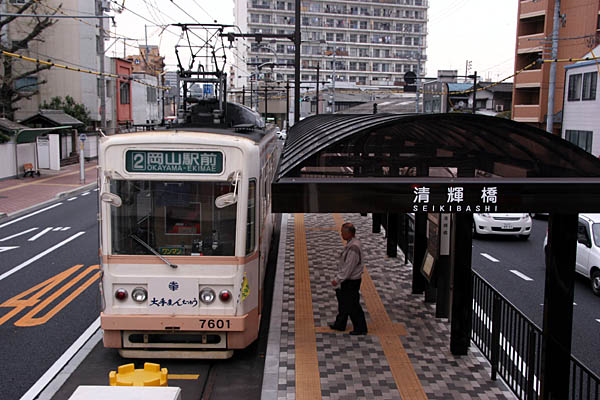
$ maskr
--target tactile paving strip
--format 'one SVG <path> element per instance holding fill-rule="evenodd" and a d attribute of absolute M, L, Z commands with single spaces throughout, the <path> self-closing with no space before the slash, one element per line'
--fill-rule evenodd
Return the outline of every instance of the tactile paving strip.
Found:
<path fill-rule="evenodd" d="M 371 218 L 353 214 L 345 214 L 340 218 L 354 223 L 357 228 L 357 236 L 363 244 L 368 272 L 397 334 L 394 339 L 401 341 L 397 353 L 405 353 L 428 399 L 459 399 L 468 398 L 497 399 L 511 399 L 515 398 L 502 382 L 489 380 L 490 366 L 473 346 L 467 356 L 453 356 L 449 350 L 449 325 L 447 320 L 435 318 L 434 305 L 424 303 L 422 295 L 411 295 L 410 290 L 412 269 L 400 263 L 399 259 L 389 258 L 385 255 L 386 247 L 383 234 L 371 234 Z M 371 331 L 368 336 L 355 337 L 329 330 L 326 324 L 334 320 L 337 310 L 337 303 L 330 282 L 335 270 L 338 255 L 342 248 L 338 230 L 339 218 L 334 219 L 331 214 L 305 214 L 304 219 L 312 301 L 321 396 L 325 399 L 353 399 L 360 398 L 389 399 L 412 398 L 405 394 L 402 398 L 398 388 L 378 334 L 389 331 L 389 326 Z M 294 236 L 291 231 L 295 220 L 289 217 L 286 241 L 286 261 L 282 316 L 278 399 L 296 399 L 295 303 Z M 372 322 L 363 298 L 362 302 L 370 329 Z"/>

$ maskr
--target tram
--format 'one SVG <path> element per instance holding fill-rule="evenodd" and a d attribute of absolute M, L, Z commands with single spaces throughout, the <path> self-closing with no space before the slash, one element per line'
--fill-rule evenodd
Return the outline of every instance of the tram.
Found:
<path fill-rule="evenodd" d="M 117 349 L 124 358 L 230 358 L 234 350 L 245 348 L 258 337 L 263 298 L 265 272 L 273 224 L 271 209 L 271 184 L 282 148 L 274 129 L 264 126 L 258 114 L 243 106 L 214 101 L 195 104 L 186 124 L 169 130 L 112 135 L 102 138 L 99 151 L 100 247 L 102 266 L 101 296 L 102 300 L 101 323 L 104 347 Z M 215 122 L 204 124 L 199 119 L 206 117 Z M 223 114 L 224 105 L 229 111 Z"/>

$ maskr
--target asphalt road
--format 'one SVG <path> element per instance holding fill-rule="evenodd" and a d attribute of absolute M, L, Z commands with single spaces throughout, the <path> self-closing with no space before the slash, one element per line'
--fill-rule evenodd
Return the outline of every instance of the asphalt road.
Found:
<path fill-rule="evenodd" d="M 545 273 L 543 242 L 547 228 L 547 221 L 536 219 L 533 223 L 533 231 L 528 241 L 500 237 L 473 239 L 472 268 L 481 275 L 505 297 L 539 327 L 543 325 L 543 312 Z M 600 298 L 592 293 L 589 280 L 576 273 L 573 319 L 572 353 L 586 366 L 600 376 L 600 359 L 597 355 L 600 348 Z"/>
<path fill-rule="evenodd" d="M 41 211 L 0 223 L 0 348 L 3 368 L 0 368 L 1 397 L 7 399 L 20 399 L 99 316 L 98 266 L 97 192 L 89 191 L 45 206 Z"/>

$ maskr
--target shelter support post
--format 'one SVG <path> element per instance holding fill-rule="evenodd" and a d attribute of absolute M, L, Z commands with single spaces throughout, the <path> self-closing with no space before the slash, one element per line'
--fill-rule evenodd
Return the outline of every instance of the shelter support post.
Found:
<path fill-rule="evenodd" d="M 427 223 L 427 214 L 421 213 L 415 213 L 414 256 L 412 277 L 412 294 L 419 294 L 424 293 L 427 282 L 426 278 L 421 274 L 421 267 L 427 248 L 427 239 L 426 235 Z"/>
<path fill-rule="evenodd" d="M 541 374 L 541 398 L 548 400 L 568 398 L 569 388 L 574 289 L 576 254 L 577 246 L 578 214 L 564 214 L 552 213 L 549 218 L 548 231 L 548 243 L 546 253 L 546 269 L 544 299 Z"/>
<path fill-rule="evenodd" d="M 435 303 L 437 300 L 437 290 L 434 284 L 433 280 L 428 282 L 425 288 L 424 299 L 425 303 Z"/>
<path fill-rule="evenodd" d="M 453 244 L 452 248 L 454 255 L 452 266 L 451 299 L 451 326 L 450 349 L 452 354 L 457 355 L 466 355 L 470 344 L 471 331 L 472 325 L 472 271 L 471 267 L 472 255 L 472 213 L 457 213 L 454 215 Z"/>
<path fill-rule="evenodd" d="M 372 216 L 372 233 L 379 233 L 381 232 L 381 228 L 382 214 L 378 213 L 373 213 Z"/>
<path fill-rule="evenodd" d="M 420 294 L 424 292 L 428 282 L 421 272 L 421 268 L 428 245 L 427 232 L 427 214 L 421 213 L 415 213 L 414 247 L 412 279 L 412 294 Z M 416 167 L 416 176 L 429 176 L 429 167 L 421 165 Z"/>
<path fill-rule="evenodd" d="M 394 213 L 387 213 L 387 227 L 386 231 L 387 241 L 387 257 L 397 257 L 398 232 L 398 214 Z"/>
<path fill-rule="evenodd" d="M 450 304 L 450 256 L 440 256 L 436 262 L 436 284 L 437 288 L 436 309 L 436 318 L 446 318 L 449 316 Z"/>

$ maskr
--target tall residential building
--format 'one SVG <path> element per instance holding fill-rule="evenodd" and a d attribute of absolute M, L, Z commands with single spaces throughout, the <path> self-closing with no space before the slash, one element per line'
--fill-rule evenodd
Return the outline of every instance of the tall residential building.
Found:
<path fill-rule="evenodd" d="M 63 64 L 82 69 L 99 71 L 101 52 L 100 37 L 97 19 L 55 18 L 55 24 L 44 30 L 36 39 L 29 42 L 27 48 L 19 50 L 20 54 L 33 58 L 52 61 L 58 64 Z M 89 111 L 92 120 L 100 122 L 100 100 L 99 93 L 100 81 L 95 75 L 76 72 L 58 68 L 51 68 L 26 77 L 16 84 L 33 93 L 40 90 L 29 99 L 23 99 L 17 104 L 20 108 L 15 115 L 16 119 L 23 119 L 37 113 L 42 102 L 48 101 L 55 96 L 71 96 L 76 102 L 84 104 Z M 109 2 L 105 1 L 55 0 L 45 0 L 36 2 L 26 13 L 69 15 L 101 15 L 108 10 Z M 30 18 L 20 18 L 10 23 L 3 35 L 3 40 L 11 41 L 20 40 L 31 31 L 34 20 Z M 26 2 L 22 0 L 3 1 L 6 11 L 14 12 Z M 13 70 L 18 71 L 34 69 L 35 64 L 24 61 L 17 61 Z M 108 30 L 110 20 L 102 19 L 104 28 Z M 109 60 L 106 60 L 106 71 L 109 72 Z"/>
<path fill-rule="evenodd" d="M 555 0 L 519 0 L 515 64 L 515 71 L 518 71 L 537 59 L 551 59 L 553 23 Z M 600 43 L 600 5 L 598 0 L 561 0 L 558 48 L 558 59 L 582 57 Z M 513 120 L 530 123 L 545 129 L 548 101 L 550 73 L 551 63 L 543 63 L 521 73 L 514 78 L 514 85 L 512 115 Z M 554 132 L 560 132 L 563 102 L 565 71 L 564 67 L 570 63 L 557 63 L 556 76 L 556 85 L 554 95 Z"/>
<path fill-rule="evenodd" d="M 320 81 L 330 81 L 335 71 L 336 82 L 349 82 L 362 85 L 392 86 L 401 84 L 405 71 L 416 71 L 420 64 L 420 72 L 424 73 L 427 27 L 428 1 L 421 0 L 303 0 L 301 12 L 302 47 L 301 52 L 301 80 L 316 82 L 316 66 L 320 67 Z M 294 79 L 294 46 L 291 41 L 283 39 L 273 40 L 266 38 L 259 43 L 254 39 L 236 41 L 235 74 L 234 84 L 238 89 L 247 84 L 250 75 L 259 73 L 257 66 L 262 65 L 262 72 L 270 71 L 270 63 L 278 64 L 273 68 L 274 78 L 279 82 Z M 234 21 L 243 32 L 258 33 L 293 34 L 295 23 L 295 0 L 234 0 Z"/>

